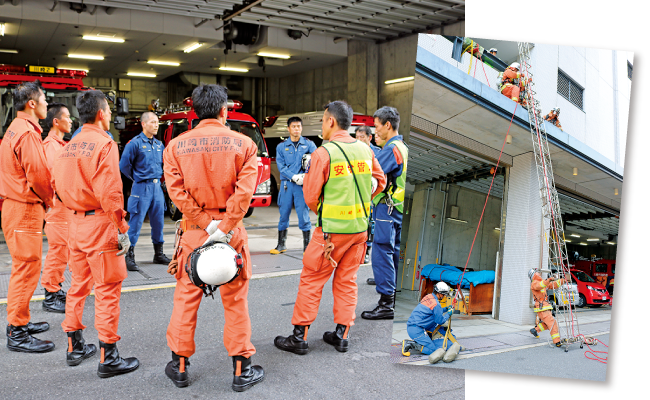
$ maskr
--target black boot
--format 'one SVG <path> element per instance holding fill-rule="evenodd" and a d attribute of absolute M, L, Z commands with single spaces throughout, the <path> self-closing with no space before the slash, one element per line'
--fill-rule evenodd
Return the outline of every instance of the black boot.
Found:
<path fill-rule="evenodd" d="M 242 356 L 233 356 L 233 366 L 234 374 L 232 386 L 233 391 L 242 392 L 263 381 L 265 376 L 263 368 L 257 365 L 251 367 L 251 360 Z"/>
<path fill-rule="evenodd" d="M 168 265 L 171 261 L 163 252 L 163 244 L 153 244 L 154 248 L 155 254 L 154 253 L 153 263 L 157 264 L 161 264 Z"/>
<path fill-rule="evenodd" d="M 187 357 L 177 355 L 176 353 L 172 352 L 172 360 L 167 365 L 165 369 L 165 373 L 172 381 L 177 387 L 187 387 L 190 381 L 189 376 L 187 371 L 187 367 L 189 367 L 190 363 Z"/>
<path fill-rule="evenodd" d="M 535 338 L 539 338 L 539 336 L 535 328 L 532 328 L 530 331 L 530 332 Z"/>
<path fill-rule="evenodd" d="M 100 378 L 106 378 L 135 371 L 139 366 L 139 362 L 137 358 L 133 357 L 124 359 L 120 357 L 116 344 L 116 343 L 109 344 L 101 341 L 99 342 L 101 353 L 101 357 L 97 373 Z"/>
<path fill-rule="evenodd" d="M 58 292 L 50 292 L 46 289 L 44 289 L 45 294 L 45 298 L 42 304 L 42 307 L 44 311 L 52 312 L 57 313 L 65 313 L 65 302 L 61 300 L 60 296 L 59 296 Z"/>
<path fill-rule="evenodd" d="M 310 231 L 303 231 L 303 253 L 305 252 L 310 241 Z"/>
<path fill-rule="evenodd" d="M 278 244 L 276 248 L 271 250 L 270 253 L 273 254 L 280 254 L 286 251 L 287 250 L 286 246 L 287 230 L 285 229 L 286 230 L 278 231 Z"/>
<path fill-rule="evenodd" d="M 86 345 L 81 330 L 71 332 L 67 332 L 68 340 L 68 347 L 66 357 L 66 363 L 70 366 L 78 366 L 83 360 L 92 357 L 97 351 L 95 344 L 90 344 Z"/>
<path fill-rule="evenodd" d="M 41 322 L 35 323 L 29 322 L 27 325 L 28 333 L 31 335 L 44 332 L 50 329 L 49 323 L 45 322 Z"/>
<path fill-rule="evenodd" d="M 349 343 L 348 338 L 349 327 L 338 323 L 334 331 L 329 331 L 325 332 L 323 336 L 323 340 L 327 343 L 334 346 L 337 351 L 342 352 L 347 352 L 349 347 Z"/>
<path fill-rule="evenodd" d="M 275 346 L 279 349 L 295 353 L 295 354 L 304 355 L 309 352 L 308 344 L 306 341 L 309 326 L 294 326 L 293 334 L 287 337 L 277 336 L 274 341 Z"/>
<path fill-rule="evenodd" d="M 131 271 L 139 271 L 139 268 L 135 261 L 134 256 L 134 246 L 131 246 L 127 252 L 125 256 L 126 265 L 128 270 Z"/>
<path fill-rule="evenodd" d="M 55 346 L 53 342 L 36 338 L 31 335 L 28 330 L 28 325 L 18 326 L 8 325 L 6 333 L 7 339 L 7 348 L 12 351 L 31 353 L 45 353 L 54 350 Z"/>
<path fill-rule="evenodd" d="M 62 283 L 60 283 L 59 286 L 61 289 L 56 293 L 57 295 L 64 304 L 66 301 L 67 294 L 62 288 Z"/>
<path fill-rule="evenodd" d="M 377 306 L 374 310 L 370 311 L 364 311 L 361 315 L 362 318 L 370 320 L 393 319 L 394 317 L 394 303 L 395 299 L 394 294 L 390 295 L 380 294 L 380 299 Z"/>
<path fill-rule="evenodd" d="M 373 278 L 368 278 L 366 282 L 369 285 L 376 285 L 375 279 Z"/>

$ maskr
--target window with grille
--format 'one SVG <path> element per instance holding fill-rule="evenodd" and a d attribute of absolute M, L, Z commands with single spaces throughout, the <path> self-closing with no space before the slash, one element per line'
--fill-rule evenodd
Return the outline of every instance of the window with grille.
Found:
<path fill-rule="evenodd" d="M 632 79 L 633 67 L 631 63 L 628 62 L 627 66 L 629 67 L 627 69 L 628 73 L 628 77 L 631 81 Z"/>
<path fill-rule="evenodd" d="M 566 99 L 577 107 L 582 110 L 583 108 L 583 95 L 584 89 L 582 88 L 565 74 L 562 71 L 558 70 L 558 75 L 557 92 Z"/>

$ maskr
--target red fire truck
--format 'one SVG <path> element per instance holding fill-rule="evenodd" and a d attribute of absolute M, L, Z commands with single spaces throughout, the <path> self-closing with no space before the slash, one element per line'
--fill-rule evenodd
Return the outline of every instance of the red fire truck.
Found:
<path fill-rule="evenodd" d="M 257 146 L 258 172 L 257 188 L 248 211 L 245 217 L 250 217 L 255 207 L 268 207 L 271 203 L 271 178 L 270 165 L 271 161 L 268 155 L 266 144 L 258 123 L 250 115 L 239 112 L 243 105 L 240 101 L 228 100 L 228 122 L 232 130 L 237 131 L 251 138 Z M 192 107 L 191 99 L 187 98 L 180 105 L 171 105 L 159 118 L 160 122 L 157 137 L 166 147 L 173 138 L 197 126 L 199 121 Z M 121 149 L 131 139 L 142 131 L 139 118 L 130 118 L 127 122 L 125 130 L 120 131 L 120 137 Z M 169 198 L 163 182 L 163 190 L 165 194 L 168 209 L 173 221 L 181 218 L 182 214 Z M 125 198 L 129 198 L 127 194 L 130 190 L 131 181 L 126 179 L 124 183 Z"/>
<path fill-rule="evenodd" d="M 574 269 L 582 271 L 593 277 L 595 281 L 601 284 L 607 288 L 609 294 L 613 295 L 616 260 L 608 260 L 603 259 L 594 261 L 588 260 L 581 260 L 575 261 Z"/>
<path fill-rule="evenodd" d="M 33 65 L 23 66 L 0 64 L 0 142 L 10 123 L 17 116 L 13 101 L 13 88 L 24 82 L 39 80 L 44 90 L 48 103 L 55 102 L 66 104 L 73 120 L 73 131 L 79 126 L 78 115 L 75 104 L 76 97 L 79 91 L 88 90 L 84 85 L 82 79 L 88 74 L 84 70 L 58 69 L 54 67 Z M 0 197 L 0 212 L 2 205 L 2 201 Z M 43 137 L 47 136 L 47 132 L 43 132 Z M 69 140 L 69 136 L 63 139 Z"/>

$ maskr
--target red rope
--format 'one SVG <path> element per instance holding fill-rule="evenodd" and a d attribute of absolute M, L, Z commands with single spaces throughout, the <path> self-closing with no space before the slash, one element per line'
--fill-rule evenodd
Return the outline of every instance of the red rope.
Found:
<path fill-rule="evenodd" d="M 588 348 L 588 349 L 584 354 L 587 359 L 594 360 L 602 363 L 607 364 L 607 358 L 609 357 L 602 357 L 594 353 L 601 353 L 606 355 L 609 353 L 606 351 L 598 351 L 592 350 L 591 346 L 584 341 L 584 339 L 586 339 L 584 335 L 581 334 L 577 336 L 582 338 L 584 343 Z M 599 343 L 608 348 L 608 346 L 598 339 L 594 338 L 591 338 L 594 340 Z M 594 356 L 594 358 L 588 356 L 588 354 L 590 354 Z M 595 346 L 596 344 L 597 343 L 592 344 Z"/>
<path fill-rule="evenodd" d="M 472 243 L 468 257 L 462 274 L 458 286 L 458 291 L 460 291 L 462 286 L 463 278 L 467 268 L 475 242 L 482 221 L 489 197 L 494 181 L 498 168 L 505 144 L 515 115 L 518 104 L 517 102 L 505 137 L 502 146 L 496 166 L 492 175 L 491 183 L 486 198 L 480 218 Z"/>
<path fill-rule="evenodd" d="M 485 71 L 484 64 L 482 61 L 482 66 L 484 74 L 486 78 L 486 82 L 487 82 L 489 87 L 491 87 L 490 82 L 489 84 L 489 80 Z"/>

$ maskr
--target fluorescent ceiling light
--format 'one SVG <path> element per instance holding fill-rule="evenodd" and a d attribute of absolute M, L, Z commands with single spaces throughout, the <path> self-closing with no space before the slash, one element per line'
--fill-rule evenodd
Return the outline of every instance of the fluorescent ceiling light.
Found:
<path fill-rule="evenodd" d="M 6 24 L 4 23 L 0 23 L 0 36 L 4 36 L 5 34 Z"/>
<path fill-rule="evenodd" d="M 146 73 L 128 72 L 127 74 L 128 76 L 143 77 L 156 77 L 156 74 Z"/>
<path fill-rule="evenodd" d="M 587 241 L 598 241 L 601 239 L 595 238 L 591 238 L 587 239 Z"/>
<path fill-rule="evenodd" d="M 607 244 L 614 245 L 617 243 L 613 242 L 608 242 L 610 241 L 606 242 Z"/>
<path fill-rule="evenodd" d="M 0 49 L 0 53 L 5 53 L 18 54 L 18 50 L 14 49 Z"/>
<path fill-rule="evenodd" d="M 104 57 L 102 56 L 89 55 L 81 54 L 68 54 L 68 57 L 71 58 L 83 59 L 96 60 L 104 60 Z"/>
<path fill-rule="evenodd" d="M 493 228 L 498 231 L 500 231 L 500 228 L 498 227 Z"/>
<path fill-rule="evenodd" d="M 571 240 L 569 240 L 565 239 L 565 242 L 571 243 Z"/>
<path fill-rule="evenodd" d="M 203 43 L 198 42 L 191 45 L 183 50 L 185 53 L 189 53 L 197 49 L 203 45 Z"/>
<path fill-rule="evenodd" d="M 158 61 L 150 60 L 146 62 L 149 64 L 161 65 L 170 66 L 180 66 L 180 63 L 176 62 Z"/>
<path fill-rule="evenodd" d="M 581 236 L 576 234 L 571 234 L 570 236 L 579 238 Z"/>
<path fill-rule="evenodd" d="M 118 43 L 124 43 L 125 41 L 124 39 L 120 38 L 111 37 L 101 36 L 83 35 L 85 36 L 82 36 L 82 39 L 87 40 Z"/>
<path fill-rule="evenodd" d="M 290 59 L 291 56 L 289 55 L 278 54 L 272 53 L 260 52 L 256 55 L 263 57 L 273 58 L 284 59 Z"/>
<path fill-rule="evenodd" d="M 385 81 L 384 83 L 388 85 L 388 84 L 392 84 L 396 83 L 409 81 L 414 80 L 414 76 L 408 76 L 410 77 L 406 77 L 389 80 Z"/>
<path fill-rule="evenodd" d="M 580 245 L 585 245 L 583 246 L 589 245 L 587 243 L 583 242 L 581 242 Z"/>
<path fill-rule="evenodd" d="M 447 219 L 453 221 L 464 223 L 467 223 L 467 221 L 453 218 L 448 217 Z"/>
<path fill-rule="evenodd" d="M 218 69 L 223 71 L 240 72 L 248 72 L 248 69 L 243 68 L 225 67 L 221 67 Z"/>

